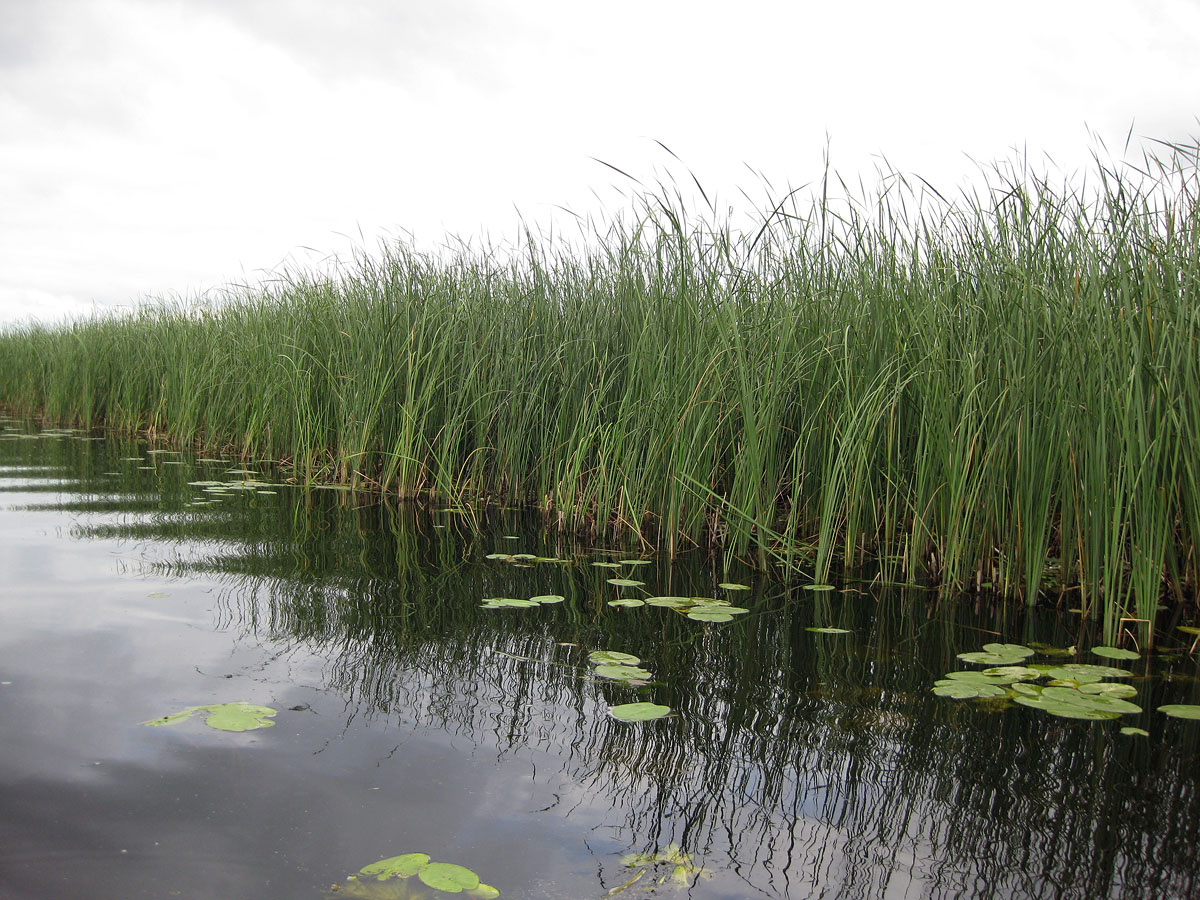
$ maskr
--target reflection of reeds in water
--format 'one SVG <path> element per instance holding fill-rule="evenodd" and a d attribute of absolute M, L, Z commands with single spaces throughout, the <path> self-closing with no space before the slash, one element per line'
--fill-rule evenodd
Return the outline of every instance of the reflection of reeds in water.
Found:
<path fill-rule="evenodd" d="M 222 624 L 297 646 L 325 660 L 325 687 L 342 695 L 361 718 L 384 717 L 410 727 L 445 731 L 502 755 L 538 752 L 539 780 L 562 788 L 563 800 L 543 814 L 571 818 L 593 810 L 632 849 L 654 850 L 675 841 L 709 869 L 725 870 L 753 891 L 775 896 L 983 898 L 1129 896 L 1194 896 L 1199 865 L 1194 732 L 1168 722 L 1153 742 L 1119 738 L 1108 723 L 1074 724 L 1018 709 L 1004 712 L 931 698 L 928 685 L 955 664 L 954 653 L 1000 635 L 1018 639 L 1029 625 L 1004 608 L 918 605 L 898 594 L 859 600 L 838 596 L 763 597 L 744 620 L 712 628 L 661 609 L 614 610 L 604 606 L 607 570 L 550 563 L 527 569 L 480 561 L 499 541 L 440 527 L 410 508 L 357 507 L 329 495 L 268 507 L 246 503 L 189 520 L 170 513 L 114 523 L 106 515 L 76 533 L 154 543 L 163 572 L 205 573 L 220 585 Z M 649 696 L 676 709 L 677 716 L 637 727 L 607 717 L 606 704 L 632 698 L 631 689 L 587 678 L 587 649 L 621 649 L 641 656 L 658 679 Z M 551 609 L 480 611 L 484 597 L 562 592 L 569 601 Z M 710 593 L 712 574 L 679 566 L 671 573 L 672 593 Z M 808 624 L 852 628 L 853 636 L 812 635 Z M 544 547 L 545 555 L 574 556 L 567 547 Z M 667 574 L 646 566 L 650 586 Z"/>

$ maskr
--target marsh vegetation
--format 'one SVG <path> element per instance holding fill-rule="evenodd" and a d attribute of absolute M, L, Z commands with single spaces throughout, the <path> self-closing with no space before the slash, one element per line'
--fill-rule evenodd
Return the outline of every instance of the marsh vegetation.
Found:
<path fill-rule="evenodd" d="M 529 504 L 563 531 L 637 539 L 666 552 L 710 544 L 732 557 L 791 567 L 818 586 L 864 568 L 883 581 L 926 583 L 1034 599 L 1048 593 L 1104 618 L 1111 635 L 1121 621 L 1152 621 L 1161 602 L 1195 595 L 1200 510 L 1200 236 L 1194 147 L 1166 146 L 1139 169 L 1099 165 L 1085 178 L 1055 181 L 1018 164 L 996 167 L 978 192 L 948 200 L 918 180 L 890 177 L 875 196 L 853 196 L 832 180 L 765 205 L 756 225 L 745 229 L 668 186 L 634 194 L 629 208 L 570 245 L 529 237 L 516 248 L 425 254 L 396 243 L 325 273 L 284 271 L 262 284 L 229 290 L 218 302 L 167 303 L 53 327 L 18 325 L 0 334 L 0 403 L 62 423 L 152 434 L 174 443 L 280 461 L 302 483 L 335 483 L 469 507 L 484 502 Z"/>

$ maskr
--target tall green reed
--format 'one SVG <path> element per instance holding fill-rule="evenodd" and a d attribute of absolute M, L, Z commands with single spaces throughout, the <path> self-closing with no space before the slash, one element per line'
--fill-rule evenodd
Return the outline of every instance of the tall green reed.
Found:
<path fill-rule="evenodd" d="M 282 271 L 266 283 L 229 288 L 217 299 L 150 304 L 131 315 L 8 328 L 0 336 L 0 400 L 13 410 L 282 460 L 302 479 L 366 484 L 396 496 L 536 504 L 563 530 L 632 536 L 672 552 L 697 544 L 800 568 L 820 580 L 870 564 L 888 581 L 931 580 L 949 589 L 988 588 L 1028 600 L 1053 590 L 1104 614 L 1110 633 L 1152 617 L 1161 597 L 1194 597 L 1200 527 L 1200 464 L 1192 447 L 1200 420 L 1200 259 L 1195 146 L 1172 146 L 1137 170 L 1098 163 L 1085 181 L 1056 183 L 1020 164 L 994 167 L 982 188 L 952 200 L 892 173 L 875 196 L 831 192 L 828 179 L 810 201 L 793 191 L 745 229 L 667 184 L 642 191 L 606 223 L 583 222 L 584 241 L 569 243 L 528 234 L 513 248 L 462 246 L 436 255 L 393 243 L 324 272 Z"/>

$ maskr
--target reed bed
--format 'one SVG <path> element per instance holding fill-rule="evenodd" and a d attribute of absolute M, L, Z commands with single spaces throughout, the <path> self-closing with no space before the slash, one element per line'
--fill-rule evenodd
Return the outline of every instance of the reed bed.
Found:
<path fill-rule="evenodd" d="M 1200 522 L 1200 258 L 1195 147 L 1174 145 L 1136 169 L 1098 164 L 1085 178 L 1056 182 L 1017 163 L 995 166 L 981 189 L 948 201 L 922 183 L 891 175 L 876 194 L 854 197 L 829 176 L 808 200 L 796 192 L 765 209 L 755 227 L 739 228 L 667 185 L 632 195 L 629 208 L 588 229 L 588 241 L 565 243 L 527 235 L 517 248 L 427 254 L 401 243 L 359 255 L 333 272 L 287 271 L 262 284 L 231 289 L 217 302 L 171 302 L 55 326 L 19 325 L 0 332 L 0 401 L 12 411 L 282 460 L 303 480 L 351 482 L 403 497 L 535 504 L 565 531 L 632 534 L 669 552 L 698 544 L 799 568 L 821 583 L 842 571 L 873 567 L 885 578 L 1023 596 L 1078 592 L 1078 604 L 1102 610 L 1111 628 L 1123 619 L 1152 620 L 1163 596 L 1184 601 L 1195 593 Z"/>

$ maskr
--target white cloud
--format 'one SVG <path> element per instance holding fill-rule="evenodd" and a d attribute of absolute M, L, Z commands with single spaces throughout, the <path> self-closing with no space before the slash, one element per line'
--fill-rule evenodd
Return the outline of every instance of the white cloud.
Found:
<path fill-rule="evenodd" d="M 16 5 L 0 37 L 0 319 L 11 319 L 55 296 L 57 306 L 126 302 L 141 295 L 192 291 L 275 264 L 303 245 L 326 251 L 346 244 L 337 234 L 374 236 L 407 228 L 429 243 L 444 233 L 514 232 L 518 208 L 529 218 L 549 217 L 557 204 L 579 209 L 621 202 L 612 189 L 621 178 L 590 159 L 597 156 L 651 181 L 671 160 L 653 141 L 662 139 L 710 187 L 732 202 L 737 184 L 757 189 L 745 166 L 763 170 L 779 188 L 819 177 L 828 134 L 834 166 L 851 177 L 874 168 L 881 153 L 897 166 L 951 185 L 985 162 L 1025 146 L 1036 161 L 1045 150 L 1068 170 L 1087 161 L 1090 126 L 1117 151 L 1132 121 L 1136 133 L 1178 140 L 1198 131 L 1200 72 L 1191 59 L 1200 37 L 1200 10 L 1188 0 L 1008 3 L 1002 9 L 939 0 L 905 5 L 879 2 L 718 4 L 613 0 L 600 8 L 548 2 L 403 4 L 357 0 L 335 5 L 303 0 L 282 7 L 264 0 L 51 0 Z"/>

